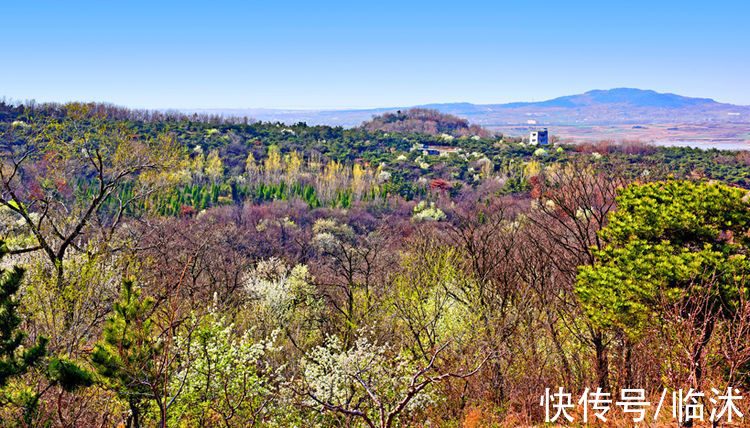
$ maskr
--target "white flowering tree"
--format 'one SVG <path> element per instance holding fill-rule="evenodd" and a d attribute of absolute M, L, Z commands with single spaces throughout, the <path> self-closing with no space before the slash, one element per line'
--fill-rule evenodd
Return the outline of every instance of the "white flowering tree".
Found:
<path fill-rule="evenodd" d="M 308 280 L 308 268 L 304 265 L 296 265 L 290 269 L 281 259 L 273 258 L 261 262 L 248 276 L 245 283 L 245 289 L 249 296 L 273 318 L 284 324 L 289 320 L 296 305 L 307 299 L 312 294 L 312 290 Z"/>
<path fill-rule="evenodd" d="M 434 202 L 428 203 L 424 201 L 420 201 L 413 209 L 412 220 L 417 222 L 432 221 L 439 221 L 443 220 L 447 217 L 444 212 L 435 206 Z"/>
<path fill-rule="evenodd" d="M 318 325 L 324 311 L 324 305 L 311 284 L 312 278 L 309 273 L 306 265 L 299 264 L 291 267 L 278 258 L 272 258 L 259 262 L 255 269 L 250 271 L 245 282 L 245 290 L 251 302 L 252 311 L 258 317 L 254 320 L 268 330 L 280 329 L 296 346 L 302 346 L 306 343 L 320 340 Z"/>
<path fill-rule="evenodd" d="M 274 351 L 275 334 L 266 340 L 253 340 L 250 330 L 238 335 L 234 325 L 213 312 L 200 321 L 193 317 L 192 323 L 199 324 L 195 330 L 187 330 L 175 339 L 179 349 L 185 349 L 182 368 L 172 377 L 172 389 L 181 391 L 170 415 L 172 426 L 209 426 L 213 425 L 234 426 L 253 426 L 264 418 L 269 411 L 269 404 L 276 396 L 277 373 L 265 359 L 267 354 Z"/>
<path fill-rule="evenodd" d="M 329 337 L 325 344 L 310 351 L 301 362 L 304 376 L 301 389 L 295 391 L 304 397 L 302 404 L 321 412 L 332 412 L 352 419 L 358 419 L 370 427 L 391 427 L 408 412 L 418 411 L 435 402 L 436 398 L 430 394 L 428 386 L 452 378 L 465 378 L 473 375 L 484 365 L 489 355 L 474 368 L 463 372 L 439 372 L 435 366 L 436 358 L 451 342 L 446 342 L 433 353 L 428 363 L 422 367 L 388 345 L 375 345 L 361 334 L 353 346 L 347 350 L 336 336 Z"/>

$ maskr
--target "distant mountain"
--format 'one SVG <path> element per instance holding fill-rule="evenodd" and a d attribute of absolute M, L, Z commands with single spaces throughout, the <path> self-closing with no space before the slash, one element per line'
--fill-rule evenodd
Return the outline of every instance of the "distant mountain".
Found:
<path fill-rule="evenodd" d="M 669 93 L 659 93 L 652 90 L 645 90 L 629 88 L 618 88 L 607 90 L 594 90 L 581 94 L 561 97 L 545 101 L 533 103 L 523 103 L 523 102 L 503 104 L 496 106 L 501 108 L 536 107 L 551 107 L 568 108 L 595 107 L 605 105 L 624 105 L 632 107 L 671 108 L 683 108 L 697 106 L 717 106 L 722 104 L 708 98 L 691 98 Z"/>
<path fill-rule="evenodd" d="M 617 88 L 606 90 L 593 90 L 580 94 L 561 97 L 539 102 L 520 102 L 482 105 L 467 103 L 428 104 L 414 107 L 437 110 L 442 113 L 454 115 L 483 126 L 498 127 L 535 121 L 540 125 L 579 125 L 689 123 L 750 123 L 750 106 L 741 106 L 716 102 L 712 99 L 686 97 L 669 93 L 660 93 L 650 90 L 627 88 Z M 305 122 L 309 124 L 325 124 L 349 127 L 357 126 L 377 115 L 398 110 L 405 110 L 412 107 L 387 108 L 352 110 L 283 110 L 261 109 L 234 109 L 182 110 L 188 112 L 215 113 L 238 116 L 246 116 L 265 121 L 278 121 L 286 123 Z"/>

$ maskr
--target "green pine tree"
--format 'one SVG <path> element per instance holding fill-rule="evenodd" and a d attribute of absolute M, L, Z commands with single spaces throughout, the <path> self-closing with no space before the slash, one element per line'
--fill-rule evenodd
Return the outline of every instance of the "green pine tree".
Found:
<path fill-rule="evenodd" d="M 30 425 L 40 398 L 46 389 L 36 393 L 33 388 L 24 388 L 12 395 L 4 390 L 11 379 L 20 377 L 36 368 L 43 368 L 46 362 L 46 376 L 52 386 L 59 386 L 64 390 L 70 392 L 93 384 L 93 375 L 73 362 L 65 358 L 53 357 L 46 360 L 48 339 L 42 336 L 38 337 L 36 344 L 26 349 L 22 346 L 27 335 L 19 327 L 22 321 L 17 311 L 20 304 L 15 296 L 19 289 L 24 275 L 23 268 L 16 266 L 10 270 L 0 269 L 0 406 L 12 405 L 21 408 L 25 424 Z M 0 260 L 9 253 L 4 242 L 0 240 Z"/>
<path fill-rule="evenodd" d="M 138 427 L 144 423 L 142 419 L 151 401 L 157 399 L 154 393 L 166 379 L 159 372 L 157 360 L 163 349 L 163 343 L 157 339 L 155 322 L 150 318 L 154 305 L 154 300 L 150 298 L 142 298 L 140 290 L 135 289 L 132 281 L 126 279 L 122 285 L 121 299 L 114 304 L 112 316 L 107 320 L 101 339 L 96 345 L 91 355 L 91 361 L 106 386 L 115 391 L 128 403 L 131 413 L 128 426 Z"/>
<path fill-rule="evenodd" d="M 47 339 L 40 336 L 36 344 L 28 349 L 22 350 L 22 345 L 27 334 L 19 329 L 22 320 L 17 311 L 19 303 L 15 297 L 23 280 L 24 271 L 21 267 L 15 266 L 10 270 L 0 269 L 0 405 L 6 398 L 1 389 L 6 386 L 11 378 L 21 376 L 42 362 L 43 358 L 46 354 Z M 8 250 L 4 242 L 0 241 L 0 259 L 7 255 Z"/>

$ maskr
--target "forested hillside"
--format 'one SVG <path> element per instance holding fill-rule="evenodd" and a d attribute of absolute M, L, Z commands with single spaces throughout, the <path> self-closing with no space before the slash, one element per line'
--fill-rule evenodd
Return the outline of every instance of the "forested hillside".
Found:
<path fill-rule="evenodd" d="M 422 133 L 433 135 L 445 134 L 453 137 L 476 136 L 482 138 L 492 137 L 492 133 L 477 125 L 470 125 L 468 121 L 452 115 L 441 113 L 436 110 L 417 108 L 412 108 L 403 112 L 387 113 L 375 116 L 370 120 L 363 123 L 361 127 L 369 131 Z"/>
<path fill-rule="evenodd" d="M 353 129 L 129 110 L 98 104 L 0 106 L 0 223 L 2 274 L 0 281 L 0 426 L 430 426 L 455 427 L 538 425 L 548 418 L 539 398 L 561 386 L 576 398 L 600 387 L 618 400 L 623 389 L 644 389 L 644 399 L 657 403 L 663 391 L 687 390 L 750 393 L 750 260 L 750 152 L 661 148 L 633 142 L 535 147 L 490 133 L 464 121 L 425 110 L 384 115 Z M 605 418 L 615 424 L 632 424 L 633 414 L 613 405 Z M 647 418 L 665 423 L 685 405 L 665 403 L 661 416 Z M 567 410 L 581 421 L 581 406 Z M 746 415 L 748 400 L 737 403 Z"/>

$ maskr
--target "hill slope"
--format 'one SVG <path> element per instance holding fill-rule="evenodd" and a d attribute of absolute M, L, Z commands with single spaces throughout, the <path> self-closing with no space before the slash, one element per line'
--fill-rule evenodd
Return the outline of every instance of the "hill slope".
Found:
<path fill-rule="evenodd" d="M 390 112 L 375 116 L 369 121 L 363 123 L 361 127 L 369 132 L 379 130 L 387 132 L 425 133 L 432 135 L 446 134 L 456 137 L 469 136 L 490 137 L 492 133 L 477 125 L 469 124 L 468 120 L 449 114 L 442 113 L 434 109 L 415 108 L 404 111 L 399 110 L 394 113 Z"/>

